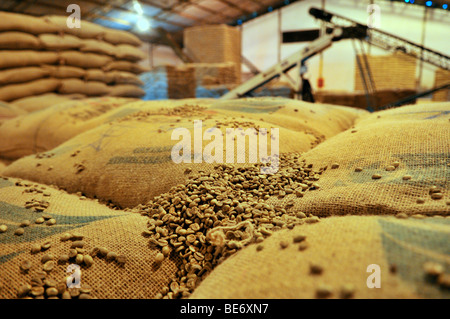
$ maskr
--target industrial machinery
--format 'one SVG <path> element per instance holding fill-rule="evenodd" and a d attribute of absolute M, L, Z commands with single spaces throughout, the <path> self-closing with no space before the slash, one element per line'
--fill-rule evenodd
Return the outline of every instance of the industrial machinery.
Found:
<path fill-rule="evenodd" d="M 294 90 L 294 92 L 300 93 L 302 88 L 302 81 L 300 73 L 295 80 L 286 73 L 294 67 L 304 65 L 305 61 L 331 46 L 333 42 L 345 39 L 359 40 L 361 44 L 360 49 L 364 50 L 362 43 L 364 41 L 370 44 L 388 51 L 400 51 L 415 58 L 446 70 L 450 70 L 450 57 L 443 54 L 394 35 L 377 29 L 372 28 L 345 17 L 338 15 L 316 8 L 311 8 L 309 12 L 313 17 L 324 22 L 326 29 L 325 34 L 313 41 L 306 47 L 276 64 L 267 70 L 258 74 L 221 97 L 223 99 L 232 99 L 247 96 L 251 96 L 252 91 L 264 85 L 275 78 L 283 77 Z M 365 88 L 368 108 L 372 105 L 371 97 L 375 90 L 367 60 L 363 51 L 362 53 L 362 59 L 357 58 L 357 62 Z M 434 88 L 427 93 L 442 89 L 448 88 L 448 84 L 438 88 Z M 416 97 L 423 96 L 420 92 Z M 412 96 L 409 100 L 414 99 Z M 355 45 L 355 52 L 357 49 Z"/>

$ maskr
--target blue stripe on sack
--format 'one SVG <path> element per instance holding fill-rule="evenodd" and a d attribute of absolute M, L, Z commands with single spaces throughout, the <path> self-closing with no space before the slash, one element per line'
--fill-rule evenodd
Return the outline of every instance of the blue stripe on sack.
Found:
<path fill-rule="evenodd" d="M 397 268 L 397 273 L 403 280 L 412 284 L 416 287 L 416 293 L 426 298 L 450 298 L 450 291 L 441 289 L 438 284 L 426 277 L 423 268 L 423 264 L 430 261 L 442 264 L 445 268 L 445 272 L 450 271 L 450 266 L 446 261 L 450 255 L 450 226 L 450 221 L 445 219 L 430 219 L 420 220 L 424 224 L 433 224 L 441 226 L 435 229 L 429 229 L 422 227 L 416 227 L 411 224 L 395 222 L 386 220 L 379 218 L 378 222 L 382 229 L 381 235 L 383 247 L 387 260 L 390 265 L 395 264 Z"/>

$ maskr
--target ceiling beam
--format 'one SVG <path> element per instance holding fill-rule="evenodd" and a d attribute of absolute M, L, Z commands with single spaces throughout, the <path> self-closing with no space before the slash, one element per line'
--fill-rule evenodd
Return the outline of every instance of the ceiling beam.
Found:
<path fill-rule="evenodd" d="M 242 8 L 239 6 L 228 0 L 215 0 L 227 5 L 228 6 L 237 10 L 243 14 L 249 14 L 252 12 L 246 9 Z"/>
<path fill-rule="evenodd" d="M 162 10 L 158 13 L 156 15 L 158 18 L 164 14 L 171 15 L 177 15 L 187 19 L 202 23 L 208 22 L 207 20 L 190 15 L 178 10 L 176 10 L 180 5 L 185 3 L 183 3 L 177 2 L 177 3 L 169 8 L 163 7 L 161 5 L 154 3 L 154 1 L 143 0 L 139 0 L 141 3 L 149 5 Z"/>
<path fill-rule="evenodd" d="M 264 4 L 257 0 L 247 0 L 257 5 L 258 7 L 263 8 L 264 8 Z"/>
<path fill-rule="evenodd" d="M 219 15 L 227 20 L 231 19 L 235 19 L 235 17 L 228 15 L 225 14 L 220 11 L 217 11 L 204 6 L 198 3 L 199 1 L 195 2 L 192 0 L 185 0 L 187 3 L 198 8 L 198 9 L 211 13 L 215 15 Z"/>
<path fill-rule="evenodd" d="M 115 10 L 128 13 L 137 14 L 136 12 L 123 8 L 120 6 L 108 3 L 108 2 L 104 3 L 100 1 L 96 0 L 82 0 L 85 2 L 95 4 L 102 7 L 107 6 L 111 8 L 110 10 Z M 189 25 L 168 21 L 164 19 L 144 14 L 143 15 L 144 17 L 168 24 L 182 28 L 189 26 Z"/>

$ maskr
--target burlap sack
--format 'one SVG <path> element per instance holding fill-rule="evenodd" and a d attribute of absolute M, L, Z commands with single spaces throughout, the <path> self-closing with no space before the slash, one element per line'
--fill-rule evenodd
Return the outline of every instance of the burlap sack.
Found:
<path fill-rule="evenodd" d="M 28 15 L 9 12 L 0 11 L 0 31 L 19 31 L 33 34 L 50 33 L 56 33 L 60 31 L 59 26 L 49 22 L 44 19 Z"/>
<path fill-rule="evenodd" d="M 9 165 L 11 161 L 3 160 L 5 159 L 0 159 L 0 175 L 1 175 L 5 168 Z"/>
<path fill-rule="evenodd" d="M 74 51 L 64 51 L 59 53 L 59 57 L 62 65 L 63 64 L 87 69 L 90 68 L 101 68 L 105 66 L 112 61 L 111 57 L 105 55 L 101 55 L 93 53 L 85 53 Z"/>
<path fill-rule="evenodd" d="M 58 61 L 58 54 L 55 52 L 43 52 L 26 50 L 16 51 L 8 51 L 0 51 L 0 69 L 21 67 L 30 66 L 37 66 L 45 64 L 56 64 Z"/>
<path fill-rule="evenodd" d="M 50 76 L 54 78 L 83 78 L 85 75 L 86 71 L 83 69 L 78 67 L 72 66 L 68 66 L 64 65 L 56 66 L 45 65 L 41 67 L 49 72 L 50 72 Z"/>
<path fill-rule="evenodd" d="M 128 97 L 132 97 L 139 98 L 145 95 L 146 93 L 143 89 L 138 86 L 130 84 L 118 84 L 116 85 L 110 86 L 109 96 Z"/>
<path fill-rule="evenodd" d="M 22 32 L 2 32 L 0 35 L 0 49 L 7 49 L 11 50 L 24 49 L 37 49 L 41 48 L 41 44 L 38 38 L 34 35 Z"/>
<path fill-rule="evenodd" d="M 2 212 L 1 224 L 8 226 L 7 232 L 0 233 L 0 299 L 15 299 L 21 285 L 31 284 L 31 279 L 43 268 L 42 257 L 47 254 L 54 255 L 55 267 L 45 276 L 60 282 L 74 273 L 67 269 L 76 262 L 72 259 L 63 263 L 57 261 L 60 256 L 68 253 L 73 240 L 62 241 L 63 234 L 68 233 L 83 236 L 85 254 L 89 254 L 94 247 L 104 247 L 109 251 L 123 256 L 127 259 L 123 265 L 100 256 L 93 257 L 93 264 L 89 267 L 85 264 L 80 265 L 81 271 L 80 284 L 91 288 L 90 297 L 98 299 L 130 299 L 153 298 L 164 287 L 170 283 L 170 278 L 177 270 L 179 261 L 173 257 L 166 258 L 159 267 L 155 262 L 155 257 L 159 250 L 150 247 L 147 238 L 142 236 L 142 232 L 147 229 L 147 218 L 138 214 L 109 208 L 95 201 L 69 194 L 51 187 L 14 179 L 0 179 L 0 205 Z M 25 208 L 26 201 L 34 200 L 48 201 L 49 205 L 42 214 L 31 208 Z M 55 225 L 36 224 L 35 220 L 44 214 L 50 214 L 56 221 Z M 31 225 L 24 228 L 24 235 L 18 236 L 13 234 L 23 220 L 31 220 Z M 32 254 L 30 249 L 37 244 L 42 245 L 48 241 L 51 248 Z M 21 263 L 27 260 L 31 263 L 31 267 L 26 273 L 20 270 Z"/>
<path fill-rule="evenodd" d="M 29 96 L 37 95 L 56 91 L 60 85 L 60 81 L 57 79 L 47 78 L 49 79 L 41 79 L 19 84 L 12 84 L 0 87 L 0 100 L 5 101 L 10 101 Z"/>
<path fill-rule="evenodd" d="M 139 86 L 143 86 L 144 82 L 136 75 L 132 73 L 123 71 L 111 71 L 106 73 L 107 75 L 111 75 L 114 79 L 114 83 L 119 84 L 131 84 Z"/>
<path fill-rule="evenodd" d="M 108 84 L 113 83 L 114 83 L 114 74 L 111 72 L 105 72 L 100 69 L 87 69 L 85 73 L 84 79 L 88 81 L 98 81 L 103 82 Z"/>
<path fill-rule="evenodd" d="M 16 83 L 20 83 L 27 82 L 39 79 L 44 78 L 50 75 L 50 70 L 39 67 L 24 67 L 22 68 L 16 68 L 1 70 L 0 73 L 0 85 L 4 85 Z"/>
<path fill-rule="evenodd" d="M 99 96 L 108 95 L 111 90 L 105 83 L 97 81 L 84 81 L 80 79 L 62 79 L 61 84 L 58 90 L 59 94 L 82 94 L 88 96 Z"/>
<path fill-rule="evenodd" d="M 261 243 L 249 245 L 217 266 L 209 276 L 199 285 L 191 296 L 192 299 L 307 299 L 319 297 L 369 299 L 438 298 L 449 299 L 449 291 L 427 278 L 422 266 L 427 262 L 436 262 L 444 266 L 448 274 L 449 266 L 448 244 L 449 236 L 448 232 L 449 218 L 409 219 L 405 220 L 392 217 L 355 216 L 321 218 L 319 223 L 300 225 L 291 230 L 283 230 L 275 232 Z M 294 243 L 293 238 L 299 235 L 307 236 L 302 243 Z M 378 281 L 375 277 L 379 273 L 380 288 L 371 286 Z M 281 241 L 286 241 L 289 246 L 283 250 L 280 246 Z M 369 265 L 379 266 L 379 271 L 375 272 Z M 318 270 L 319 265 L 322 269 L 322 273 L 311 273 Z M 257 245 L 262 245 L 262 250 L 256 250 Z M 327 291 L 331 292 L 329 296 L 323 295 Z M 308 248 L 301 251 L 301 245 Z"/>
<path fill-rule="evenodd" d="M 108 121 L 112 121 L 107 117 L 102 119 L 102 115 L 122 105 L 135 101 L 135 99 L 125 98 L 102 97 L 79 100 L 73 100 L 62 103 L 56 104 L 47 108 L 5 122 L 0 128 L 0 158 L 15 159 L 27 155 L 51 149 L 74 136 Z M 136 112 L 138 109 L 131 109 L 130 112 Z"/>
<path fill-rule="evenodd" d="M 48 50 L 67 50 L 76 49 L 80 48 L 83 42 L 78 37 L 68 34 L 40 34 L 38 37 L 43 47 Z"/>
<path fill-rule="evenodd" d="M 49 16 L 44 16 L 43 20 L 57 26 L 59 30 L 61 30 L 66 34 L 70 34 L 83 39 L 100 39 L 103 35 L 106 28 L 100 25 L 84 20 L 80 20 L 81 26 L 80 28 L 68 28 L 67 23 L 68 16 L 59 16 L 51 15 Z M 48 33 L 46 32 L 39 32 L 42 33 Z"/>
<path fill-rule="evenodd" d="M 173 129 L 179 127 L 188 129 L 193 137 L 194 120 L 203 119 L 203 132 L 217 125 L 224 137 L 226 128 L 241 127 L 245 129 L 251 127 L 266 128 L 269 132 L 271 128 L 279 128 L 279 152 L 303 152 L 311 148 L 315 139 L 311 134 L 287 129 L 283 127 L 252 119 L 238 117 L 234 118 L 225 116 L 207 108 L 203 110 L 197 106 L 200 101 L 195 104 L 182 104 L 177 108 L 159 110 L 155 107 L 156 103 L 140 102 L 128 104 L 112 112 L 117 117 L 122 116 L 114 122 L 105 124 L 78 135 L 46 153 L 53 155 L 31 156 L 20 159 L 8 167 L 4 174 L 61 186 L 70 192 L 81 191 L 88 196 L 110 201 L 123 207 L 131 207 L 149 200 L 174 186 L 185 181 L 189 175 L 185 173 L 187 168 L 194 173 L 203 170 L 207 171 L 213 168 L 217 163 L 174 163 L 171 157 L 172 148 L 180 141 L 171 139 Z M 248 141 L 244 147 L 235 153 L 249 154 L 250 149 Z M 124 117 L 136 108 L 141 111 Z M 82 163 L 83 168 L 80 172 L 76 165 Z M 203 149 L 210 143 L 203 141 Z M 245 160 L 247 164 L 249 160 L 247 154 Z M 113 117 L 112 113 L 103 116 Z M 270 153 L 271 140 L 268 145 Z M 38 161 L 41 165 L 36 169 Z M 225 145 L 223 149 L 225 155 L 226 149 Z M 54 167 L 48 172 L 50 166 Z M 71 156 L 75 152 L 77 156 Z"/>
<path fill-rule="evenodd" d="M 105 55 L 114 56 L 116 50 L 117 50 L 115 46 L 107 42 L 93 39 L 84 39 L 80 48 L 80 51 L 85 52 L 89 52 L 101 54 Z"/>
<path fill-rule="evenodd" d="M 2 123 L 5 121 L 21 115 L 23 115 L 27 113 L 26 111 L 21 109 L 15 105 L 7 103 L 1 102 L 0 100 L 0 128 Z"/>
<path fill-rule="evenodd" d="M 115 47 L 115 49 L 114 54 L 117 59 L 122 60 L 127 60 L 135 62 L 142 60 L 144 60 L 147 56 L 143 51 L 136 47 L 131 45 L 125 44 L 120 44 Z"/>
<path fill-rule="evenodd" d="M 314 135 L 321 141 L 347 129 L 352 126 L 355 120 L 362 116 L 369 114 L 367 111 L 349 107 L 344 107 L 326 104 L 312 103 L 297 100 L 281 98 L 263 97 L 265 98 L 246 98 L 235 100 L 219 100 L 210 107 L 221 113 L 229 115 L 237 115 L 237 113 L 245 113 L 247 118 L 260 119 L 268 123 L 280 125 L 298 131 L 307 131 Z"/>
<path fill-rule="evenodd" d="M 150 69 L 141 65 L 128 61 L 122 60 L 118 60 L 120 61 L 114 61 L 109 63 L 105 66 L 103 68 L 104 71 L 111 71 L 115 70 L 129 72 L 133 73 L 138 74 L 149 71 Z"/>
<path fill-rule="evenodd" d="M 48 93 L 40 95 L 27 97 L 12 101 L 11 103 L 21 109 L 29 113 L 44 109 L 56 104 L 57 104 L 71 100 L 77 100 L 82 99 L 87 97 L 81 94 L 75 94 L 61 95 L 54 93 Z"/>
<path fill-rule="evenodd" d="M 126 31 L 114 29 L 105 28 L 105 31 L 103 36 L 103 40 L 116 45 L 122 44 L 126 44 L 134 46 L 141 46 L 142 42 L 138 37 L 131 33 Z"/>
<path fill-rule="evenodd" d="M 354 127 L 333 137 L 304 154 L 304 159 L 316 169 L 327 166 L 318 183 L 320 188 L 306 194 L 301 198 L 294 198 L 296 204 L 291 208 L 323 216 L 350 214 L 364 215 L 369 214 L 394 214 L 399 213 L 414 214 L 418 213 L 426 215 L 435 214 L 449 215 L 450 211 L 449 171 L 450 145 L 449 112 L 450 103 L 432 103 L 406 106 L 374 113 L 369 116 L 361 118 Z M 332 164 L 339 164 L 338 168 L 332 169 Z M 283 202 L 291 200 L 288 195 Z M 438 189 L 431 189 L 434 185 Z"/>

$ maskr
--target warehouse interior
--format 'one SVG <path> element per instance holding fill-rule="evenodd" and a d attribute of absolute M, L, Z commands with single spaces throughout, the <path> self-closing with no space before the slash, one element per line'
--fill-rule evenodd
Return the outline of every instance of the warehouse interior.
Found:
<path fill-rule="evenodd" d="M 443 0 L 83 0 L 76 1 L 24 0 L 2 0 L 0 4 L 0 265 L 0 299 L 369 299 L 448 299 L 450 295 L 450 82 L 449 1 Z"/>

